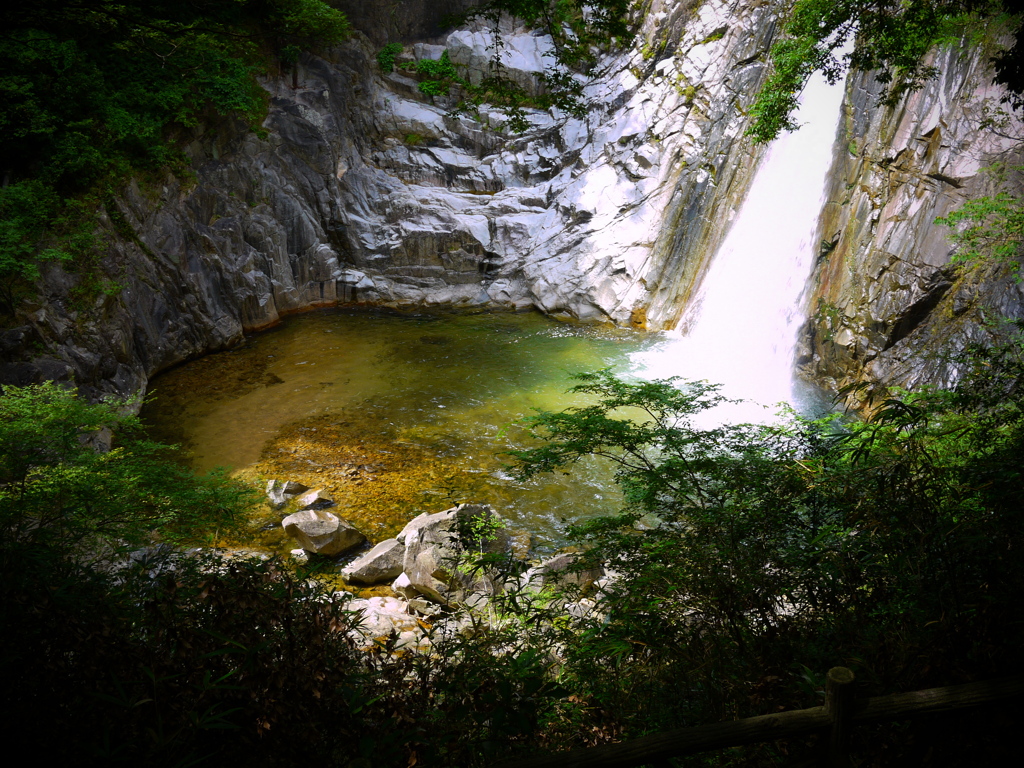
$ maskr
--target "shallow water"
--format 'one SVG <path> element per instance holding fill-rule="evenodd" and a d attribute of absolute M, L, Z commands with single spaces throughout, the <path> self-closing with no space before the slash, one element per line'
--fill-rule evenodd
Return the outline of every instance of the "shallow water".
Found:
<path fill-rule="evenodd" d="M 566 522 L 616 510 L 620 501 L 607 467 L 595 460 L 578 463 L 569 475 L 557 474 L 522 483 L 509 478 L 501 452 L 530 444 L 517 422 L 537 409 L 560 410 L 581 400 L 566 393 L 573 373 L 609 368 L 625 374 L 634 367 L 630 357 L 657 344 L 659 338 L 627 330 L 562 325 L 537 314 L 404 314 L 325 310 L 289 318 L 276 329 L 252 336 L 242 347 L 197 360 L 158 377 L 150 387 L 155 399 L 142 411 L 156 438 L 186 445 L 194 469 L 255 467 L 262 476 L 287 476 L 328 487 L 345 516 L 355 521 L 375 541 L 393 533 L 418 512 L 442 510 L 457 501 L 491 502 L 517 528 L 530 531 L 536 551 L 550 551 L 563 541 Z"/>

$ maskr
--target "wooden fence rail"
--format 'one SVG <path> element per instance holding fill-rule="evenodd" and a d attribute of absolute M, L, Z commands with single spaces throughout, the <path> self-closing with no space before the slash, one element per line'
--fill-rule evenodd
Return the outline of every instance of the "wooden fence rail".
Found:
<path fill-rule="evenodd" d="M 841 766 L 848 744 L 850 726 L 856 723 L 897 719 L 972 707 L 1024 694 L 1024 675 L 994 681 L 985 681 L 851 701 L 853 673 L 839 666 L 829 671 L 825 706 L 785 712 L 647 735 L 627 742 L 580 749 L 538 757 L 501 760 L 492 768 L 627 768 L 663 762 L 671 758 L 724 748 L 798 736 L 830 730 L 829 764 Z"/>

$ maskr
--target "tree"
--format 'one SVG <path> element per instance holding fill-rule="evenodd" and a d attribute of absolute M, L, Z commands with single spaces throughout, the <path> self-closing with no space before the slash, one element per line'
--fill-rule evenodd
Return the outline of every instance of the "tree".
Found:
<path fill-rule="evenodd" d="M 528 422 L 541 444 L 515 454 L 521 475 L 568 469 L 576 459 L 593 454 L 614 462 L 627 503 L 621 515 L 586 522 L 573 530 L 593 563 L 604 563 L 622 576 L 599 601 L 599 618 L 571 645 L 565 673 L 579 693 L 624 708 L 630 700 L 665 702 L 642 716 L 661 727 L 763 713 L 765 706 L 808 706 L 818 703 L 808 685 L 808 670 L 823 671 L 841 660 L 880 693 L 995 675 L 1018 654 L 1024 635 L 1012 612 L 1024 594 L 1024 560 L 1020 530 L 1024 519 L 1024 404 L 1022 343 L 995 350 L 977 350 L 960 362 L 967 373 L 958 388 L 893 396 L 867 421 L 809 421 L 792 416 L 778 426 L 730 425 L 700 429 L 693 418 L 721 400 L 714 387 L 700 383 L 623 381 L 606 372 L 584 375 L 575 390 L 592 402 L 557 413 L 541 413 Z M 601 674 L 614 658 L 615 675 Z"/>
<path fill-rule="evenodd" d="M 1017 0 L 828 0 L 797 0 L 785 25 L 783 38 L 773 46 L 770 59 L 771 73 L 752 109 L 754 121 L 747 133 L 759 142 L 769 142 L 783 130 L 794 130 L 797 126 L 792 118 L 801 92 L 812 72 L 821 70 L 832 83 L 848 68 L 861 71 L 876 71 L 878 80 L 887 85 L 885 100 L 890 104 L 908 91 L 918 89 L 934 73 L 934 69 L 922 63 L 924 56 L 936 44 L 958 40 L 968 26 L 1019 25 L 1022 8 Z M 1017 73 L 1024 44 L 1018 44 L 997 56 L 997 81 L 1007 85 L 1011 94 L 1020 94 L 1024 84 Z M 851 39 L 856 40 L 853 51 L 840 57 L 835 54 Z"/>
<path fill-rule="evenodd" d="M 138 546 L 159 541 L 198 541 L 219 527 L 227 529 L 239 524 L 256 497 L 252 489 L 217 472 L 200 479 L 168 458 L 169 447 L 144 438 L 138 418 L 130 413 L 131 403 L 111 401 L 93 404 L 80 399 L 74 391 L 50 382 L 26 387 L 6 386 L 0 398 L 0 530 L 7 541 L 22 545 L 46 543 L 68 547 L 86 546 L 83 555 L 110 553 L 103 546 Z"/>

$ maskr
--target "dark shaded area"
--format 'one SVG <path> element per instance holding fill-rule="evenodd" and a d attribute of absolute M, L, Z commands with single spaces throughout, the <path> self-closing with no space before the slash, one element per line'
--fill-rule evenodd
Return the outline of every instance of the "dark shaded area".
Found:
<path fill-rule="evenodd" d="M 443 35 L 450 27 L 448 18 L 481 4 L 482 0 L 376 0 L 370 3 L 363 0 L 339 0 L 338 7 L 345 12 L 354 28 L 367 35 L 374 44 L 378 46 L 397 41 L 404 42 L 430 40 Z"/>
<path fill-rule="evenodd" d="M 1004 99 L 1016 109 L 1024 108 L 1024 24 L 1016 30 L 1013 46 L 993 57 L 995 72 L 994 82 L 1000 83 L 1007 87 L 1011 93 Z M 1002 5 L 1007 13 L 1020 16 L 1024 15 L 1024 0 L 1003 0 Z"/>
<path fill-rule="evenodd" d="M 889 349 L 906 337 L 921 325 L 953 286 L 955 277 L 954 270 L 945 269 L 936 271 L 924 286 L 923 295 L 907 307 L 895 320 L 882 347 L 882 351 Z"/>

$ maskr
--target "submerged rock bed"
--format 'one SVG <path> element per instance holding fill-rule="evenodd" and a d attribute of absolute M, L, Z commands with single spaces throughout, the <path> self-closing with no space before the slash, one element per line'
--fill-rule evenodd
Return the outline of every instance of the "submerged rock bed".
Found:
<path fill-rule="evenodd" d="M 291 318 L 273 331 L 251 337 L 244 346 L 181 366 L 155 382 L 155 400 L 142 411 L 155 439 L 184 445 L 191 468 L 201 471 L 224 465 L 264 488 L 268 479 L 291 480 L 322 491 L 338 505 L 331 510 L 353 522 L 373 543 L 394 535 L 414 516 L 468 501 L 491 504 L 509 519 L 515 529 L 534 532 L 541 555 L 552 554 L 564 538 L 564 521 L 614 511 L 619 499 L 607 466 L 584 461 L 572 479 L 561 474 L 520 483 L 508 475 L 504 452 L 527 445 L 527 434 L 515 424 L 534 409 L 559 410 L 580 400 L 566 393 L 573 373 L 609 367 L 630 370 L 633 354 L 657 343 L 657 338 L 632 332 L 564 325 L 534 314 L 399 315 L 331 310 Z M 251 539 L 232 543 L 282 553 L 290 548 L 279 530 L 280 517 L 266 510 L 255 521 Z"/>
<path fill-rule="evenodd" d="M 323 491 L 338 504 L 330 510 L 350 521 L 374 542 L 393 536 L 417 514 L 472 497 L 475 486 L 479 486 L 476 476 L 459 469 L 415 445 L 391 441 L 379 431 L 379 418 L 372 418 L 374 430 L 365 420 L 341 419 L 335 413 L 311 417 L 287 426 L 264 449 L 261 459 L 241 473 L 244 478 L 286 478 Z M 274 530 L 259 532 L 254 543 L 278 551 L 286 544 L 278 525 Z"/>

